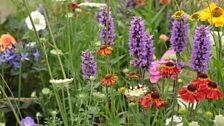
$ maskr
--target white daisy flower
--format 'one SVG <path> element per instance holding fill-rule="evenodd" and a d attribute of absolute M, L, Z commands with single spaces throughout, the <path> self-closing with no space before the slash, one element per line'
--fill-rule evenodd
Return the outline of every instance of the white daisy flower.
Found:
<path fill-rule="evenodd" d="M 104 7 L 108 6 L 104 3 L 99 3 L 87 2 L 83 2 L 85 3 L 80 3 L 79 5 L 80 7 L 84 6 L 91 7 L 99 7 L 97 8 Z"/>
<path fill-rule="evenodd" d="M 223 126 L 224 124 L 224 116 L 222 115 L 219 115 L 215 116 L 214 122 L 215 126 Z"/>
<path fill-rule="evenodd" d="M 36 29 L 36 31 L 44 30 L 46 27 L 46 22 L 44 16 L 38 11 L 33 11 L 33 13 L 32 11 L 30 15 L 31 17 L 33 22 Z M 25 21 L 27 25 L 28 29 L 33 30 L 33 27 L 30 19 L 29 16 L 28 16 Z"/>
<path fill-rule="evenodd" d="M 64 79 L 53 79 L 49 81 L 53 86 L 60 87 L 65 87 L 69 86 L 69 85 L 73 80 L 73 78 L 68 79 L 68 78 Z"/>
<path fill-rule="evenodd" d="M 173 123 L 177 124 L 174 126 L 183 126 L 182 119 L 182 117 L 180 116 L 173 115 Z M 171 123 L 172 119 L 172 117 L 168 118 L 167 117 L 165 124 L 165 125 L 169 125 Z"/>

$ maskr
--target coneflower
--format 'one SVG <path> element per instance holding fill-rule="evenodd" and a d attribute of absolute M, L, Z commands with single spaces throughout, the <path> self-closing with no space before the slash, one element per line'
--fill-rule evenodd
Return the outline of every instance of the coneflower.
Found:
<path fill-rule="evenodd" d="M 183 11 L 179 11 L 175 13 L 172 17 L 174 17 L 174 20 L 172 26 L 170 42 L 171 42 L 171 49 L 172 49 L 178 53 L 183 52 L 186 48 L 188 41 L 188 28 L 187 19 L 184 15 L 184 12 Z"/>
<path fill-rule="evenodd" d="M 90 50 L 87 50 L 83 52 L 82 53 L 81 59 L 82 63 L 82 69 L 83 79 L 86 80 L 91 78 L 89 77 L 95 77 L 96 75 L 96 70 L 97 66 L 95 61 L 94 60 L 94 55 L 93 55 L 88 51 Z"/>
<path fill-rule="evenodd" d="M 103 26 L 103 27 L 100 31 L 101 44 L 103 45 L 107 45 L 108 44 L 110 46 L 112 46 L 114 43 L 114 36 L 115 38 L 114 29 L 114 21 L 112 16 L 112 12 L 111 11 L 109 12 L 108 23 L 108 36 L 107 33 L 107 18 L 108 14 L 107 9 L 106 7 L 102 7 L 100 12 L 96 14 L 98 15 L 96 16 L 99 23 L 99 24 Z M 108 37 L 108 42 L 107 44 L 106 41 L 107 39 L 105 38 Z"/>
<path fill-rule="evenodd" d="M 131 62 L 131 64 L 142 69 L 146 69 L 145 70 L 149 69 L 151 63 L 153 59 L 154 50 L 153 45 L 153 39 L 152 41 L 153 36 L 149 35 L 148 33 L 144 32 L 144 23 L 141 18 L 142 17 L 134 17 L 131 22 L 131 23 L 129 31 L 129 53 L 131 56 L 135 56 L 135 57 Z"/>
<path fill-rule="evenodd" d="M 198 72 L 204 72 L 208 70 L 208 63 L 210 55 L 210 40 L 209 31 L 207 27 L 203 26 L 198 26 L 195 31 L 194 35 L 193 48 L 191 54 L 191 56 L 190 67 L 194 70 Z"/>

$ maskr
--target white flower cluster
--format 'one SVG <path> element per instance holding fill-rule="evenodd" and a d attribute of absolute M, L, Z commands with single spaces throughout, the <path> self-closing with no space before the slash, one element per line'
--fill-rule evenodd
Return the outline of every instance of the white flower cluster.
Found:
<path fill-rule="evenodd" d="M 177 124 L 174 126 L 183 126 L 182 119 L 182 117 L 180 116 L 173 115 L 173 123 Z M 169 125 L 171 123 L 172 119 L 172 117 L 171 117 L 167 119 L 166 120 L 165 125 Z"/>
<path fill-rule="evenodd" d="M 98 7 L 98 8 L 102 7 L 106 7 L 106 4 L 104 3 L 99 3 L 87 2 L 83 2 L 85 3 L 80 3 L 79 5 L 80 7 L 84 6 L 91 7 Z"/>
<path fill-rule="evenodd" d="M 124 94 L 128 99 L 132 101 L 136 101 L 142 98 L 145 94 L 146 92 L 147 94 L 148 88 L 148 87 L 144 85 L 137 85 L 139 86 L 135 86 L 133 89 L 133 87 L 129 87 L 129 89 L 127 89 L 124 93 Z"/>
<path fill-rule="evenodd" d="M 65 87 L 69 86 L 69 85 L 73 80 L 73 78 L 68 79 L 68 78 L 64 79 L 53 79 L 49 81 L 53 86 L 60 87 Z"/>

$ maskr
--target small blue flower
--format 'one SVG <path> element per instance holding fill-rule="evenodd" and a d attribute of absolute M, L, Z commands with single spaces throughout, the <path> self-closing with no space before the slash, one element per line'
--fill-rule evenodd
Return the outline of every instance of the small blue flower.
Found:
<path fill-rule="evenodd" d="M 33 55 L 35 60 L 38 60 L 40 56 L 40 54 L 39 50 L 37 50 L 31 55 Z"/>
<path fill-rule="evenodd" d="M 20 57 L 21 61 L 29 60 L 28 55 L 28 53 L 20 53 L 21 57 L 21 59 Z"/>
<path fill-rule="evenodd" d="M 37 126 L 39 125 L 35 124 L 34 120 L 30 117 L 25 117 L 25 118 L 21 120 L 20 124 L 22 125 L 20 126 Z"/>

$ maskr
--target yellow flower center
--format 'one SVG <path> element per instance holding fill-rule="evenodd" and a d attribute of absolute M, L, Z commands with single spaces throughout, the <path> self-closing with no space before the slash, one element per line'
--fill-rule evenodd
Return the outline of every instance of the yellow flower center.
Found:
<path fill-rule="evenodd" d="M 40 22 L 41 21 L 37 18 L 36 17 L 33 21 L 34 24 L 39 24 Z"/>
<path fill-rule="evenodd" d="M 217 7 L 213 9 L 212 12 L 212 16 L 215 17 L 221 17 L 219 16 L 223 15 L 223 10 L 219 7 Z"/>

